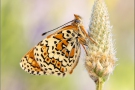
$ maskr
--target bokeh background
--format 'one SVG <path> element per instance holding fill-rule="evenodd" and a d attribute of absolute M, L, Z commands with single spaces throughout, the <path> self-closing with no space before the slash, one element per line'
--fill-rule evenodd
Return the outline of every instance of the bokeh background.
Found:
<path fill-rule="evenodd" d="M 94 0 L 2 0 L 1 3 L 2 29 L 1 34 L 1 86 L 1 90 L 95 90 L 95 85 L 93 81 L 89 77 L 86 70 L 85 71 L 84 62 L 85 58 L 84 57 L 85 54 L 83 48 L 81 55 L 78 66 L 75 69 L 72 75 L 68 75 L 64 78 L 53 76 L 34 76 L 29 74 L 25 72 L 20 68 L 19 63 L 22 57 L 33 47 L 40 41 L 46 37 L 41 35 L 43 32 L 48 31 L 57 27 L 73 19 L 74 18 L 73 14 L 78 14 L 83 17 L 83 21 L 87 30 L 88 28 L 92 7 L 93 3 L 94 5 Z M 113 27 L 113 38 L 115 41 L 115 45 L 117 53 L 118 63 L 117 61 L 117 66 L 112 74 L 109 79 L 104 85 L 104 90 L 134 90 L 134 0 L 105 0 L 107 5 L 111 23 Z"/>

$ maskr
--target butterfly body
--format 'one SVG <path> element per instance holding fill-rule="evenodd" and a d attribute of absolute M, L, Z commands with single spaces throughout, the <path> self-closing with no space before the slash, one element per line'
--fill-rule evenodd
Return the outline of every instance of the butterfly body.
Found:
<path fill-rule="evenodd" d="M 71 74 L 76 66 L 78 62 L 80 55 L 80 44 L 85 45 L 86 45 L 86 39 L 88 36 L 82 24 L 81 17 L 77 15 L 75 15 L 75 19 L 71 24 L 71 25 L 66 26 L 62 28 L 54 33 L 48 36 L 43 40 L 40 42 L 25 55 L 22 59 L 20 63 L 20 66 L 27 72 L 31 74 L 38 75 L 54 75 L 63 77 L 64 76 L 68 73 Z"/>

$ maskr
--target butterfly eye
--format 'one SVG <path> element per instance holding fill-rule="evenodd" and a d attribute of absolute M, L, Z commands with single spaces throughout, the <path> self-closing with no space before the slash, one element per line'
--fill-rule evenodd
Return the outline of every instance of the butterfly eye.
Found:
<path fill-rule="evenodd" d="M 76 23 L 80 23 L 81 21 L 76 19 L 74 22 Z"/>

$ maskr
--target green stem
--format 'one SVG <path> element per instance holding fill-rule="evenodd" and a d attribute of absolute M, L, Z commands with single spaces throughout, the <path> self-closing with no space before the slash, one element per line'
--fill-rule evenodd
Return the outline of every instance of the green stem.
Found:
<path fill-rule="evenodd" d="M 103 83 L 103 79 L 99 77 L 97 81 L 96 82 L 96 90 L 102 90 Z"/>

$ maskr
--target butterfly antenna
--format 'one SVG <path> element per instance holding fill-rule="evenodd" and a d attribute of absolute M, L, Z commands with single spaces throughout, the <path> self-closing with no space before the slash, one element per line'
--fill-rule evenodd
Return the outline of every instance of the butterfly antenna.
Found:
<path fill-rule="evenodd" d="M 57 29 L 66 25 L 69 23 L 75 21 L 73 20 L 71 21 L 70 21 L 54 29 L 43 33 L 42 36 L 48 33 L 49 32 L 53 31 Z"/>

